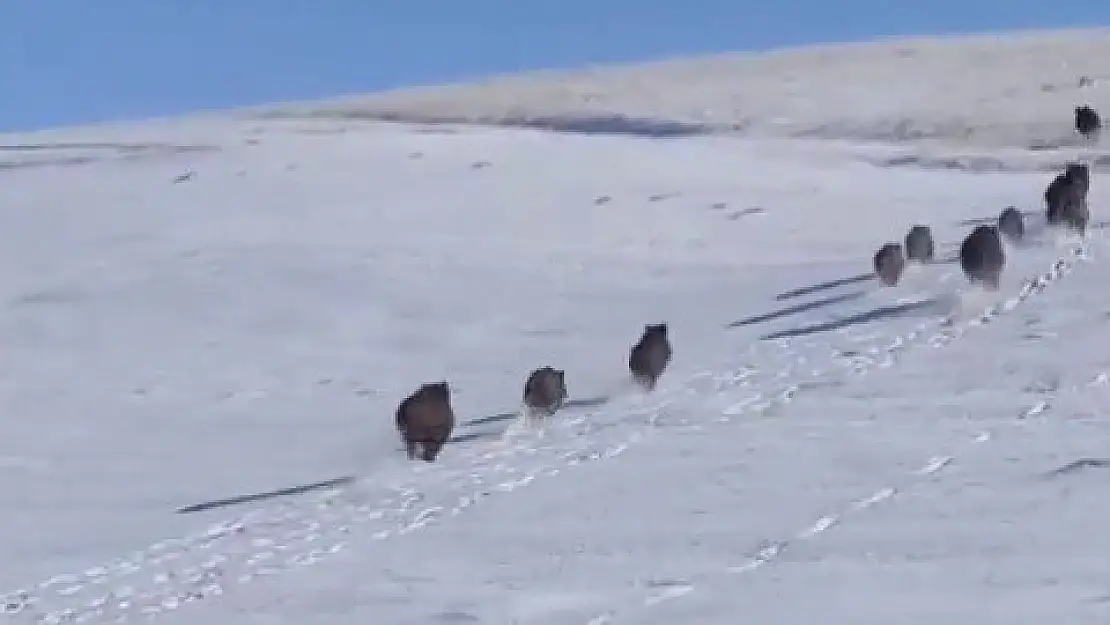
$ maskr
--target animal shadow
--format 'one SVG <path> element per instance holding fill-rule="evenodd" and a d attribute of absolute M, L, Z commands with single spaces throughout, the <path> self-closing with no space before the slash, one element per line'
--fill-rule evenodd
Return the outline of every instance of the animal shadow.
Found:
<path fill-rule="evenodd" d="M 519 413 L 515 411 L 511 411 L 475 418 L 461 423 L 460 426 L 465 427 L 495 423 L 510 420 L 516 418 Z"/>
<path fill-rule="evenodd" d="M 727 219 L 734 221 L 746 216 L 762 214 L 766 212 L 762 207 L 749 207 L 746 208 L 729 212 L 726 216 Z"/>
<path fill-rule="evenodd" d="M 980 217 L 965 219 L 958 222 L 958 225 L 964 227 L 971 227 L 981 225 L 996 225 L 999 216 L 995 215 L 994 216 Z M 1023 218 L 1027 218 L 1031 216 L 1040 216 L 1043 211 L 1027 210 L 1021 212 Z"/>
<path fill-rule="evenodd" d="M 865 290 L 852 292 L 791 306 L 774 311 L 734 321 L 726 325 L 726 328 L 733 328 L 756 324 L 807 311 L 838 303 L 859 299 L 865 295 Z"/>
<path fill-rule="evenodd" d="M 831 331 L 890 318 L 894 318 L 937 308 L 943 303 L 939 298 L 930 298 L 922 301 L 893 305 L 883 306 L 872 310 L 856 314 L 839 320 L 784 330 L 767 334 L 761 337 L 761 340 L 771 340 L 809 335 Z"/>
<path fill-rule="evenodd" d="M 454 435 L 447 440 L 447 444 L 452 444 L 486 440 L 492 440 L 497 438 L 504 432 L 505 428 L 496 428 L 495 430 L 476 432 L 471 432 L 463 434 Z"/>
<path fill-rule="evenodd" d="M 1046 477 L 1057 477 L 1090 468 L 1110 468 L 1110 459 L 1106 458 L 1082 458 L 1055 469 L 1046 473 Z"/>
<path fill-rule="evenodd" d="M 776 295 L 775 300 L 782 301 L 826 290 L 867 281 L 875 278 L 873 271 L 852 276 L 828 281 L 787 291 Z"/>
<path fill-rule="evenodd" d="M 175 513 L 186 514 L 227 507 L 247 503 L 271 499 L 279 497 L 297 495 L 312 491 L 349 484 L 356 479 L 354 475 L 347 475 L 326 480 L 304 484 L 258 493 L 252 493 L 216 500 L 212 500 L 178 508 Z"/>

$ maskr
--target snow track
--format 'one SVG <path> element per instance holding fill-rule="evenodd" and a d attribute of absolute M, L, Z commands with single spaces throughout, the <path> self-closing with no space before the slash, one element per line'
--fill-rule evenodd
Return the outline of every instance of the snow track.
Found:
<path fill-rule="evenodd" d="M 747 560 L 718 571 L 684 577 L 684 581 L 667 584 L 647 595 L 638 606 L 639 610 L 649 609 L 664 603 L 683 597 L 736 575 L 754 572 L 774 562 L 798 543 L 815 539 L 853 517 L 910 490 L 921 480 L 937 474 L 963 456 L 973 452 L 978 447 L 995 439 L 991 430 L 983 430 L 966 442 L 958 449 L 929 457 L 915 469 L 879 488 L 867 496 L 848 502 L 835 511 L 821 516 L 791 536 L 763 543 Z M 1013 421 L 1020 421 L 1046 417 L 1052 403 L 1041 400 L 1025 406 L 1013 413 Z M 590 619 L 587 625 L 608 625 L 637 610 L 636 606 L 623 610 L 609 610 Z M 1063 391 L 1077 391 L 1104 386 L 1109 378 L 1105 371 L 1099 371 L 1083 384 Z"/>
<path fill-rule="evenodd" d="M 867 495 L 847 502 L 830 512 L 822 515 L 789 536 L 763 541 L 746 560 L 722 569 L 683 576 L 667 575 L 674 581 L 651 590 L 638 603 L 619 609 L 606 610 L 587 621 L 587 625 L 610 625 L 625 618 L 700 591 L 716 589 L 736 575 L 755 572 L 776 561 L 799 543 L 815 539 L 859 514 L 909 491 L 924 479 L 937 475 L 956 461 L 995 439 L 998 430 L 1019 423 L 1035 424 L 1050 416 L 1056 399 L 1069 394 L 1079 394 L 1105 388 L 1110 378 L 1100 364 L 1097 371 L 1089 372 L 1085 380 L 1071 386 L 1052 389 L 1048 396 L 1025 404 L 1013 410 L 1009 419 L 999 421 L 978 431 L 954 448 L 929 456 L 912 470 L 886 483 Z M 1077 260 L 1086 256 L 1086 245 L 1071 249 L 1071 257 L 1060 257 L 1050 270 L 1033 280 L 1026 282 L 1018 294 L 990 307 L 968 322 L 928 336 L 926 343 L 937 347 L 949 344 L 971 327 L 982 325 L 1011 311 L 1063 278 L 1075 268 Z M 884 358 L 873 361 L 888 367 L 892 360 Z M 856 372 L 863 373 L 866 368 L 856 368 Z"/>
<path fill-rule="evenodd" d="M 753 370 L 724 374 L 701 373 L 682 383 L 668 385 L 652 395 L 617 398 L 601 409 L 579 411 L 551 424 L 545 432 L 492 444 L 462 446 L 443 464 L 417 467 L 399 487 L 365 483 L 323 495 L 261 509 L 213 526 L 201 534 L 159 542 L 147 549 L 77 574 L 61 575 L 2 597 L 3 614 L 12 620 L 37 623 L 121 622 L 171 611 L 198 600 L 223 594 L 236 584 L 313 564 L 332 554 L 357 545 L 415 531 L 437 520 L 453 516 L 492 494 L 511 491 L 582 464 L 618 455 L 658 428 L 668 426 L 678 409 L 695 402 L 722 401 L 722 420 L 760 413 L 789 403 L 797 394 L 844 376 L 855 376 L 894 365 L 902 354 L 918 346 L 940 347 L 956 340 L 972 329 L 1009 313 L 1068 275 L 1086 256 L 1090 238 L 1066 250 L 1046 271 L 1023 281 L 1017 289 L 964 321 L 950 316 L 929 319 L 900 334 L 874 337 L 854 347 L 851 357 L 829 356 L 821 369 L 804 360 L 796 360 L 764 378 Z M 728 573 L 751 571 L 774 559 L 793 541 L 813 538 L 849 516 L 891 497 L 901 486 L 888 486 L 821 519 L 790 539 L 772 544 Z M 910 479 L 940 471 L 952 457 L 942 455 L 928 460 Z M 646 599 L 648 605 L 687 593 L 693 586 L 669 588 Z M 606 613 L 590 623 L 609 623 L 616 613 Z M 972 445 L 988 440 L 986 433 Z"/>

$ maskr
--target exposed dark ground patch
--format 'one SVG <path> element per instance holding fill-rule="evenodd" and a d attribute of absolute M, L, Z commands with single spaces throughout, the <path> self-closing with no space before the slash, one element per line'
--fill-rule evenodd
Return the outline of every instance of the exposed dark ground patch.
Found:
<path fill-rule="evenodd" d="M 1038 163 L 1018 164 L 1003 158 L 983 155 L 975 155 L 929 156 L 916 154 L 885 157 L 859 157 L 862 161 L 881 168 L 914 168 L 926 170 L 941 170 L 971 173 L 1057 173 L 1063 171 L 1067 162 L 1074 160 L 1069 158 Z M 1087 162 L 1092 170 L 1110 170 L 1110 154 L 1099 154 L 1092 156 L 1087 156 L 1081 160 Z"/>
<path fill-rule="evenodd" d="M 27 158 L 17 159 L 11 158 L 0 160 L 0 171 L 10 171 L 46 167 L 70 167 L 110 161 L 123 161 L 213 152 L 218 151 L 220 146 L 199 144 L 141 143 L 101 143 L 93 142 L 85 143 L 57 142 L 53 143 L 19 144 L 0 144 L 0 153 L 9 153 L 14 154 L 27 153 Z M 92 152 L 100 154 L 67 154 L 78 151 Z"/>
<path fill-rule="evenodd" d="M 356 120 L 419 125 L 423 127 L 459 125 L 533 129 L 558 133 L 592 135 L 619 135 L 652 138 L 673 138 L 708 135 L 723 130 L 712 125 L 671 120 L 629 116 L 618 113 L 591 115 L 512 116 L 502 118 L 492 118 L 443 115 L 437 116 L 385 110 L 381 111 L 346 109 L 294 113 L 277 111 L 263 114 L 262 119 L 317 119 Z"/>

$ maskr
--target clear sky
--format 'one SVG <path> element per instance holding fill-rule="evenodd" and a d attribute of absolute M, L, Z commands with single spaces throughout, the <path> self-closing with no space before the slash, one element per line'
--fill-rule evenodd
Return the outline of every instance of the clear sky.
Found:
<path fill-rule="evenodd" d="M 0 0 L 0 130 L 29 129 L 172 114 L 194 110 L 374 91 L 392 87 L 443 82 L 514 70 L 579 66 L 594 62 L 626 61 L 730 50 L 754 50 L 802 43 L 853 40 L 875 36 L 1071 26 L 1093 26 L 1110 22 L 1110 1 L 1072 0 L 1065 6 L 1043 0 L 924 0 L 920 2 L 865 0 L 471 0 Z"/>

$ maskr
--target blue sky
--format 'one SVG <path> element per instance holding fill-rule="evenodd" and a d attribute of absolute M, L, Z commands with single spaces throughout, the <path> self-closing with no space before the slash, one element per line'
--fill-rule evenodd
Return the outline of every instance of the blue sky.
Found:
<path fill-rule="evenodd" d="M 500 72 L 735 50 L 754 50 L 810 42 L 845 41 L 884 35 L 938 33 L 1105 24 L 1110 20 L 1110 1 L 1074 0 L 1066 7 L 1042 0 L 931 0 L 915 3 L 872 0 L 789 0 L 749 2 L 738 0 L 311 0 L 0 0 L 0 130 L 28 129 L 164 115 L 195 110 L 372 91 L 399 86 L 453 81 Z"/>

